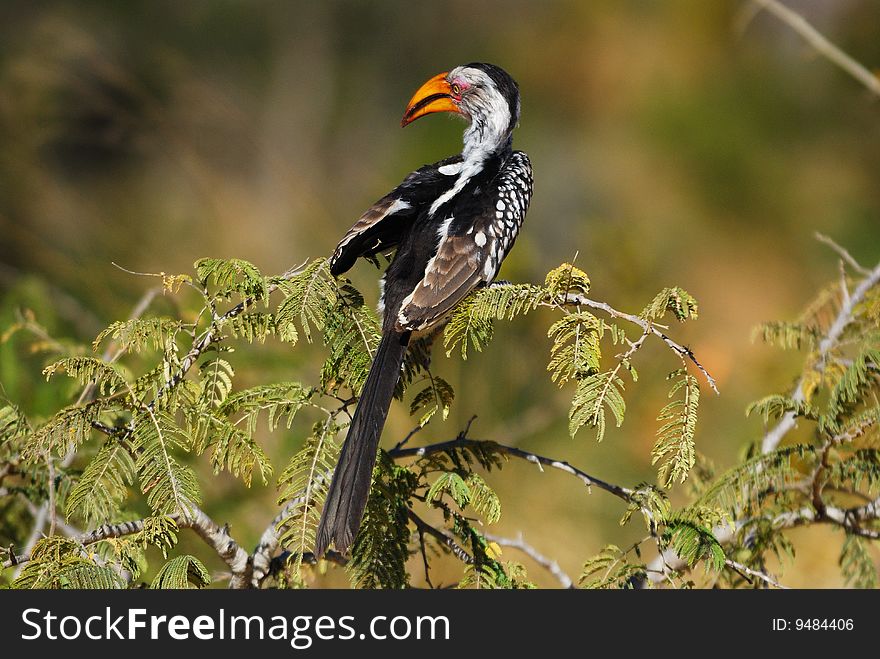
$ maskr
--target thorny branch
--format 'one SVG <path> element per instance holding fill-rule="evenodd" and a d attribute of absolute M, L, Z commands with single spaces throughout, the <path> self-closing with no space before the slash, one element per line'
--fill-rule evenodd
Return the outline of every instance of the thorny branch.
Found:
<path fill-rule="evenodd" d="M 844 298 L 837 315 L 818 343 L 816 362 L 814 368 L 820 372 L 824 370 L 829 355 L 837 345 L 843 333 L 854 320 L 854 310 L 862 302 L 869 291 L 880 283 L 880 263 L 874 268 L 869 271 L 853 290 Z M 761 444 L 762 452 L 766 454 L 774 450 L 786 435 L 790 431 L 796 426 L 796 418 L 794 412 L 790 411 L 784 414 L 776 425 L 765 434 Z M 803 389 L 804 377 L 802 376 L 795 385 L 791 398 L 798 403 L 805 401 L 805 394 Z"/>
<path fill-rule="evenodd" d="M 459 560 L 468 565 L 473 564 L 474 560 L 470 554 L 456 542 L 456 540 L 441 530 L 427 523 L 411 510 L 408 510 L 408 517 L 415 525 L 420 532 L 430 535 L 448 548 Z"/>
<path fill-rule="evenodd" d="M 756 570 L 730 559 L 725 559 L 725 565 L 731 569 L 739 573 L 750 582 L 749 577 L 757 578 L 774 587 L 781 589 L 788 589 L 766 573 Z"/>
<path fill-rule="evenodd" d="M 564 302 L 569 305 L 582 306 L 603 311 L 612 317 L 624 320 L 637 325 L 643 330 L 643 336 L 630 347 L 634 348 L 636 344 L 640 346 L 646 335 L 651 334 L 660 338 L 682 361 L 689 361 L 699 370 L 712 390 L 717 394 L 719 393 L 715 380 L 689 347 L 679 344 L 662 331 L 657 324 L 640 316 L 619 311 L 606 303 L 592 300 L 583 295 L 572 293 L 568 293 Z"/>
<path fill-rule="evenodd" d="M 546 457 L 515 447 L 509 446 L 486 440 L 476 440 L 460 436 L 452 440 L 420 447 L 393 449 L 387 452 L 390 458 L 397 459 L 412 457 L 424 457 L 432 454 L 446 452 L 456 449 L 471 448 L 476 449 L 490 447 L 497 452 L 522 459 L 535 464 L 543 471 L 543 466 L 561 470 L 578 478 L 589 488 L 594 486 L 606 491 L 628 502 L 632 501 L 633 489 L 606 482 L 579 469 L 567 462 Z"/>
<path fill-rule="evenodd" d="M 513 548 L 522 552 L 548 571 L 551 575 L 557 579 L 563 588 L 570 589 L 575 587 L 574 583 L 570 576 L 563 570 L 556 561 L 545 556 L 539 552 L 533 547 L 525 542 L 522 533 L 515 538 L 507 538 L 487 533 L 483 533 L 484 537 L 488 540 L 496 543 L 501 546 Z"/>

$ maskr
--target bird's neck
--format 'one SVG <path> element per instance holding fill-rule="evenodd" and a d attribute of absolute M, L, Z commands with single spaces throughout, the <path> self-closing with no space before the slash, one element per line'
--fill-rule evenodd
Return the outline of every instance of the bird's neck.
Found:
<path fill-rule="evenodd" d="M 429 215 L 434 216 L 438 209 L 463 190 L 471 178 L 479 174 L 485 169 L 487 164 L 500 156 L 504 159 L 503 154 L 512 150 L 512 132 L 509 128 L 509 117 L 503 121 L 490 121 L 474 119 L 469 127 L 465 130 L 461 165 L 458 169 L 458 175 L 452 187 L 434 201 L 429 209 Z"/>
<path fill-rule="evenodd" d="M 473 165 L 481 164 L 493 156 L 501 152 L 512 148 L 512 133 L 509 129 L 509 113 L 506 117 L 495 114 L 486 117 L 480 117 L 474 118 L 471 124 L 465 131 L 463 140 L 464 144 L 462 155 L 464 162 Z"/>

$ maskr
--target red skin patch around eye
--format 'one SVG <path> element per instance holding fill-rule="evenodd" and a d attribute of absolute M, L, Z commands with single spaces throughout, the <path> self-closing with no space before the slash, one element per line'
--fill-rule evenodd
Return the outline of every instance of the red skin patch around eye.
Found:
<path fill-rule="evenodd" d="M 460 92 L 459 94 L 451 93 L 451 95 L 456 101 L 460 101 L 462 97 L 462 93 L 466 91 L 470 88 L 470 85 L 466 82 L 457 79 L 451 80 L 450 86 L 454 85 L 458 85 Z"/>

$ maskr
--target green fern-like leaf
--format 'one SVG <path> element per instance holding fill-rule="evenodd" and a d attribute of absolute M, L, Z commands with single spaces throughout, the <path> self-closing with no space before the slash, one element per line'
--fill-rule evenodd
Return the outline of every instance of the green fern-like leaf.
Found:
<path fill-rule="evenodd" d="M 361 296 L 350 285 L 340 286 L 340 305 L 327 314 L 324 330 L 324 343 L 329 349 L 330 353 L 324 363 L 321 373 L 321 385 L 324 390 L 335 393 L 341 386 L 345 386 L 355 393 L 359 393 L 365 381 L 380 339 L 379 322 L 374 313 L 365 305 Z"/>
<path fill-rule="evenodd" d="M 148 410 L 139 413 L 133 418 L 132 447 L 137 455 L 135 466 L 150 508 L 156 514 L 162 515 L 178 512 L 188 513 L 200 499 L 200 488 L 195 474 L 189 466 L 180 463 L 174 455 L 179 451 L 188 451 L 191 447 L 191 438 L 179 427 L 171 416 L 164 412 L 152 412 Z"/>
<path fill-rule="evenodd" d="M 646 569 L 644 565 L 630 563 L 627 559 L 626 553 L 614 544 L 608 544 L 597 554 L 584 562 L 578 585 L 591 589 L 612 589 L 631 588 L 634 581 L 644 576 Z"/>
<path fill-rule="evenodd" d="M 116 538 L 107 538 L 88 545 L 87 550 L 95 556 L 97 561 L 110 566 L 117 573 L 128 573 L 128 579 L 129 583 L 136 582 L 148 567 L 147 560 L 143 545 L 140 539 L 140 533 L 132 536 L 124 536 Z"/>
<path fill-rule="evenodd" d="M 668 542 L 677 555 L 691 567 L 699 560 L 705 561 L 706 570 L 719 571 L 725 566 L 726 556 L 723 548 L 710 529 L 697 523 L 685 517 L 675 516 L 666 520 L 666 528 L 663 539 Z"/>
<path fill-rule="evenodd" d="M 228 361 L 217 355 L 199 365 L 203 400 L 210 406 L 220 406 L 227 400 L 233 386 L 234 369 Z"/>
<path fill-rule="evenodd" d="M 498 447 L 498 443 L 487 440 L 472 440 L 467 445 L 459 446 L 452 444 L 445 450 L 420 458 L 418 462 L 425 469 L 431 468 L 446 471 L 456 470 L 470 472 L 475 464 L 488 471 L 494 468 L 501 468 L 507 457 Z"/>
<path fill-rule="evenodd" d="M 251 437 L 256 430 L 258 420 L 261 414 L 265 413 L 267 426 L 270 433 L 283 424 L 289 430 L 296 415 L 303 407 L 310 403 L 315 391 L 297 382 L 281 382 L 272 384 L 255 386 L 232 394 L 225 400 L 218 413 L 222 416 L 236 419 L 235 424 L 244 428 Z"/>
<path fill-rule="evenodd" d="M 151 583 L 150 589 L 201 589 L 211 584 L 210 573 L 198 559 L 190 555 L 177 556 L 164 564 Z"/>
<path fill-rule="evenodd" d="M 216 424 L 213 431 L 214 440 L 214 449 L 211 458 L 215 474 L 225 470 L 237 477 L 241 478 L 246 486 L 250 487 L 255 469 L 259 469 L 261 479 L 264 485 L 268 483 L 268 477 L 272 475 L 273 469 L 269 457 L 255 439 L 244 430 L 230 423 L 225 419 L 216 419 Z"/>
<path fill-rule="evenodd" d="M 171 516 L 159 515 L 157 516 L 151 516 L 144 519 L 142 529 L 135 539 L 141 544 L 144 548 L 149 545 L 154 546 L 162 552 L 163 557 L 167 559 L 168 552 L 176 546 L 178 539 L 177 534 L 179 527 L 177 523 Z"/>
<path fill-rule="evenodd" d="M 249 262 L 241 259 L 229 259 L 201 258 L 194 264 L 199 282 L 207 288 L 211 283 L 215 288 L 213 294 L 216 299 L 229 299 L 236 293 L 243 299 L 258 301 L 265 299 L 268 295 L 268 286 L 267 281 L 256 266 Z"/>
<path fill-rule="evenodd" d="M 804 348 L 812 350 L 818 341 L 819 331 L 816 327 L 797 322 L 772 321 L 760 324 L 752 331 L 752 340 L 754 341 L 759 338 L 765 343 L 786 350 L 800 350 Z"/>
<path fill-rule="evenodd" d="M 263 344 L 268 336 L 276 334 L 276 319 L 274 314 L 266 312 L 251 312 L 236 315 L 231 317 L 224 323 L 222 327 L 228 327 L 233 337 L 243 339 L 250 343 L 258 342 Z M 288 342 L 295 343 L 297 337 L 295 328 L 293 328 L 292 335 L 286 335 Z"/>
<path fill-rule="evenodd" d="M 636 512 L 641 512 L 645 520 L 646 525 L 650 530 L 654 531 L 657 525 L 668 516 L 670 509 L 669 499 L 665 492 L 650 484 L 642 482 L 638 484 L 629 497 L 629 504 L 620 521 L 621 526 L 626 525 Z"/>
<path fill-rule="evenodd" d="M 575 295 L 585 295 L 589 293 L 591 283 L 587 274 L 583 271 L 569 263 L 563 263 L 548 273 L 545 279 L 544 287 L 550 298 L 561 304 L 566 302 L 565 297 L 570 294 Z"/>
<path fill-rule="evenodd" d="M 876 347 L 869 341 L 843 373 L 833 388 L 828 405 L 829 416 L 838 418 L 857 407 L 865 398 L 866 391 L 875 385 L 880 375 L 880 347 Z"/>
<path fill-rule="evenodd" d="M 682 369 L 672 373 L 666 378 L 676 380 L 667 397 L 672 398 L 681 393 L 682 397 L 669 403 L 660 411 L 657 420 L 663 422 L 657 433 L 657 439 L 652 451 L 652 464 L 662 461 L 658 471 L 658 478 L 665 487 L 669 487 L 675 482 L 683 483 L 695 463 L 695 448 L 694 439 L 700 391 L 697 379 Z"/>
<path fill-rule="evenodd" d="M 878 569 L 868 550 L 868 540 L 855 534 L 847 534 L 844 541 L 839 561 L 842 573 L 848 585 L 858 588 L 867 589 L 878 589 Z"/>
<path fill-rule="evenodd" d="M 294 344 L 297 339 L 295 324 L 298 323 L 307 341 L 312 342 L 311 328 L 323 330 L 328 315 L 336 306 L 338 302 L 337 286 L 329 271 L 328 262 L 324 259 L 315 259 L 301 273 L 288 280 L 279 281 L 278 285 L 285 297 L 276 312 L 276 321 L 280 339 Z"/>
<path fill-rule="evenodd" d="M 524 315 L 537 308 L 547 295 L 545 288 L 526 284 L 498 284 L 477 290 L 468 295 L 455 309 L 444 331 L 444 345 L 448 357 L 459 346 L 462 359 L 466 359 L 469 347 L 480 352 L 492 338 L 494 331 L 493 320 L 511 320 L 519 315 Z"/>
<path fill-rule="evenodd" d="M 79 590 L 89 589 L 96 590 L 124 589 L 127 585 L 121 575 L 108 566 L 99 566 L 89 562 L 63 570 L 59 576 L 60 588 Z"/>
<path fill-rule="evenodd" d="M 47 453 L 58 455 L 65 455 L 88 440 L 92 434 L 93 429 L 92 425 L 107 406 L 106 402 L 102 399 L 98 399 L 90 403 L 83 405 L 72 405 L 64 408 L 58 412 L 44 424 L 36 429 L 27 439 L 21 456 L 28 461 L 39 460 Z"/>
<path fill-rule="evenodd" d="M 437 376 L 428 375 L 426 387 L 418 392 L 412 401 L 409 414 L 413 415 L 422 412 L 419 422 L 419 426 L 425 426 L 433 417 L 439 411 L 443 420 L 447 419 L 454 397 L 454 391 L 449 383 Z"/>
<path fill-rule="evenodd" d="M 812 420 L 818 420 L 819 416 L 818 410 L 808 402 L 796 400 L 788 396 L 775 394 L 765 397 L 750 404 L 746 411 L 746 415 L 750 416 L 754 413 L 762 416 L 765 423 L 769 423 L 773 419 L 778 419 L 788 412 L 792 412 L 795 416 Z"/>
<path fill-rule="evenodd" d="M 12 587 L 18 589 L 113 589 L 126 587 L 124 581 L 109 567 L 96 565 L 88 559 L 82 546 L 71 540 L 57 536 L 51 536 L 38 541 L 31 552 L 31 560 L 26 563 L 18 577 L 12 582 Z"/>
<path fill-rule="evenodd" d="M 603 441 L 606 427 L 606 406 L 612 413 L 618 428 L 623 422 L 625 411 L 625 403 L 622 393 L 624 386 L 623 382 L 614 370 L 591 375 L 584 379 L 579 381 L 575 393 L 569 413 L 569 433 L 573 437 L 581 427 L 586 426 L 595 428 L 597 433 L 597 441 Z"/>
<path fill-rule="evenodd" d="M 548 331 L 548 337 L 552 340 L 551 358 L 546 370 L 551 372 L 551 380 L 561 386 L 571 379 L 582 380 L 597 372 L 600 368 L 601 350 L 600 342 L 605 324 L 592 314 L 585 311 L 575 313 L 567 314 L 553 324 Z"/>
<path fill-rule="evenodd" d="M 436 501 L 444 494 L 448 494 L 458 506 L 459 508 L 463 509 L 471 502 L 471 490 L 463 478 L 457 472 L 444 472 L 434 482 L 429 489 L 426 495 L 426 499 L 430 502 Z"/>
<path fill-rule="evenodd" d="M 489 562 L 476 562 L 465 565 L 462 577 L 458 585 L 458 589 L 465 589 L 474 588 L 482 590 L 509 589 L 533 589 L 537 586 L 529 581 L 523 566 L 519 563 L 509 562 L 503 564 L 497 561 Z"/>
<path fill-rule="evenodd" d="M 708 488 L 696 503 L 711 508 L 719 507 L 736 513 L 740 512 L 745 513 L 759 505 L 765 493 L 785 491 L 787 485 L 803 477 L 804 471 L 810 469 L 816 458 L 815 447 L 803 444 L 779 447 L 768 453 L 755 456 L 721 474 L 712 486 Z M 803 467 L 796 464 L 799 460 L 804 462 Z"/>
<path fill-rule="evenodd" d="M 128 488 L 135 480 L 135 464 L 125 440 L 110 438 L 100 449 L 87 466 L 69 494 L 66 503 L 66 512 L 68 517 L 76 515 L 82 517 L 90 528 L 110 521 L 119 513 L 121 504 L 128 495 Z"/>
<path fill-rule="evenodd" d="M 880 490 L 880 450 L 872 448 L 862 448 L 825 468 L 829 484 L 838 488 L 859 491 L 873 498 Z"/>
<path fill-rule="evenodd" d="M 338 458 L 339 447 L 333 440 L 340 429 L 331 419 L 315 424 L 312 435 L 305 443 L 302 449 L 293 456 L 278 480 L 282 489 L 277 504 L 286 507 L 286 514 L 278 524 L 281 544 L 290 550 L 295 570 L 300 567 L 303 554 L 313 551 L 320 514 L 320 509 L 326 497 L 330 481 L 330 476 Z"/>
<path fill-rule="evenodd" d="M 501 502 L 498 496 L 495 492 L 485 481 L 480 475 L 472 472 L 467 477 L 465 483 L 470 493 L 470 506 L 476 513 L 482 516 L 486 523 L 493 524 L 497 522 L 501 516 Z"/>
<path fill-rule="evenodd" d="M 120 348 L 129 351 L 141 352 L 145 349 L 150 348 L 157 351 L 164 351 L 181 327 L 181 321 L 165 317 L 154 317 L 150 318 L 138 318 L 114 322 L 99 334 L 93 342 L 93 349 L 97 350 L 101 343 L 109 337 L 118 344 Z"/>
<path fill-rule="evenodd" d="M 0 408 L 0 446 L 31 433 L 31 427 L 27 418 L 18 407 L 8 402 Z"/>
<path fill-rule="evenodd" d="M 354 586 L 370 589 L 378 588 L 399 589 L 406 587 L 410 581 L 406 568 L 406 562 L 409 557 L 410 531 L 408 525 L 408 502 L 418 484 L 414 474 L 407 469 L 390 463 L 383 455 L 377 464 L 373 487 L 366 508 L 363 521 L 352 548 L 352 557 L 348 567 Z"/>
<path fill-rule="evenodd" d="M 70 377 L 78 379 L 81 385 L 91 384 L 95 385 L 99 394 L 103 396 L 110 395 L 126 388 L 127 384 L 126 380 L 115 365 L 93 357 L 72 357 L 59 360 L 43 369 L 43 373 L 47 379 L 59 371 L 65 371 Z"/>
<path fill-rule="evenodd" d="M 671 312 L 676 319 L 681 322 L 691 319 L 695 320 L 698 316 L 698 302 L 688 292 L 678 287 L 664 288 L 640 314 L 644 318 L 648 320 L 660 320 L 667 312 Z"/>

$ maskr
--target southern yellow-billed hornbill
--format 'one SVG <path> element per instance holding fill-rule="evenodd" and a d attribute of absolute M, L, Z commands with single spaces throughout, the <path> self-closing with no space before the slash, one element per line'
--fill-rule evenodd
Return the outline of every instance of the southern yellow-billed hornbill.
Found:
<path fill-rule="evenodd" d="M 412 96 L 401 122 L 402 127 L 427 114 L 446 111 L 460 114 L 468 121 L 462 154 L 422 167 L 409 175 L 398 187 L 374 204 L 343 237 L 331 258 L 330 269 L 335 276 L 347 271 L 359 256 L 370 256 L 396 247 L 396 252 L 381 282 L 380 312 L 383 316 L 382 337 L 358 402 L 327 496 L 318 531 L 315 552 L 320 557 L 333 541 L 339 551 L 345 552 L 352 542 L 361 523 L 370 487 L 380 437 L 410 338 L 442 323 L 469 292 L 492 281 L 516 238 L 530 202 L 533 181 L 530 161 L 524 152 L 512 150 L 512 133 L 521 115 L 518 84 L 503 69 L 487 63 L 472 63 L 432 77 Z"/>

